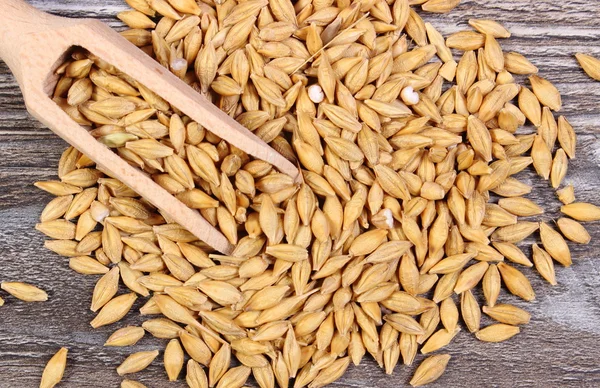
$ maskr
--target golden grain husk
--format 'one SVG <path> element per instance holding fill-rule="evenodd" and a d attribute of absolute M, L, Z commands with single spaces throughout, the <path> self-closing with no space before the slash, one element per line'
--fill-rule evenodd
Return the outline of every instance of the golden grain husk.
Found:
<path fill-rule="evenodd" d="M 500 272 L 503 282 L 511 293 L 525 300 L 530 301 L 535 299 L 535 294 L 528 279 L 517 269 L 505 263 L 499 263 L 497 266 Z"/>
<path fill-rule="evenodd" d="M 209 387 L 208 380 L 205 373 L 203 369 L 197 362 L 192 359 L 187 361 L 186 372 L 186 382 L 190 388 L 204 388 Z"/>
<path fill-rule="evenodd" d="M 134 345 L 144 336 L 145 332 L 143 328 L 134 326 L 130 326 L 123 328 L 116 331 L 108 338 L 104 345 L 105 346 L 130 346 Z"/>
<path fill-rule="evenodd" d="M 588 76 L 595 80 L 600 81 L 600 60 L 590 55 L 579 53 L 575 55 L 575 56 L 583 70 L 585 71 Z"/>
<path fill-rule="evenodd" d="M 481 33 L 493 36 L 496 38 L 509 38 L 511 35 L 509 31 L 506 28 L 496 21 L 483 19 L 470 19 L 468 22 L 471 26 Z"/>
<path fill-rule="evenodd" d="M 505 324 L 493 324 L 482 329 L 475 333 L 476 338 L 482 341 L 487 342 L 502 342 L 507 340 L 518 334 L 520 331 L 519 327 L 509 325 Z"/>
<path fill-rule="evenodd" d="M 507 304 L 498 304 L 492 307 L 490 306 L 483 306 L 482 311 L 489 316 L 497 321 L 502 323 L 516 326 L 519 325 L 523 325 L 529 323 L 530 318 L 530 314 L 524 310 L 520 308 L 513 305 Z"/>
<path fill-rule="evenodd" d="M 42 302 L 48 300 L 48 296 L 46 292 L 34 286 L 27 283 L 19 282 L 0 282 L 0 288 L 16 298 L 26 302 Z"/>
<path fill-rule="evenodd" d="M 154 359 L 158 356 L 158 349 L 153 351 L 147 351 L 139 352 L 132 354 L 125 359 L 122 364 L 117 367 L 117 373 L 121 376 L 125 374 L 135 373 L 140 371 L 144 369 L 151 364 Z"/>
<path fill-rule="evenodd" d="M 132 380 L 128 380 L 128 379 L 122 381 L 120 387 L 123 388 L 146 388 L 146 385 L 143 384 L 139 382 Z"/>
<path fill-rule="evenodd" d="M 576 220 L 585 222 L 594 221 L 600 220 L 600 207 L 589 203 L 579 202 L 574 202 L 561 207 L 561 212 L 566 215 Z"/>
<path fill-rule="evenodd" d="M 123 318 L 130 310 L 137 297 L 134 293 L 131 293 L 118 296 L 106 303 L 102 308 L 98 314 L 89 324 L 94 328 L 96 328 L 116 322 Z"/>
<path fill-rule="evenodd" d="M 440 355 L 436 355 L 426 358 L 418 367 L 410 381 L 411 386 L 422 386 L 435 381 L 443 374 L 449 361 L 452 356 L 445 354 Z"/>
<path fill-rule="evenodd" d="M 68 349 L 63 347 L 49 360 L 44 369 L 41 379 L 40 384 L 40 388 L 52 388 L 58 384 L 59 384 L 62 379 L 66 367 L 67 359 Z"/>
<path fill-rule="evenodd" d="M 461 294 L 461 315 L 469 331 L 473 333 L 479 330 L 481 317 L 481 312 L 480 308 L 470 289 Z"/>
<path fill-rule="evenodd" d="M 556 222 L 561 232 L 565 237 L 571 241 L 581 244 L 587 244 L 591 241 L 591 237 L 585 227 L 578 222 L 569 218 L 561 217 Z"/>
<path fill-rule="evenodd" d="M 561 234 L 556 231 L 547 224 L 542 222 L 540 225 L 540 237 L 546 251 L 557 261 L 565 266 L 570 266 L 572 263 L 571 254 L 568 246 Z"/>
<path fill-rule="evenodd" d="M 184 353 L 178 339 L 171 339 L 165 348 L 164 357 L 164 363 L 166 372 L 170 381 L 176 381 L 182 369 L 184 362 Z"/>
<path fill-rule="evenodd" d="M 572 185 L 568 185 L 560 189 L 556 190 L 556 194 L 559 200 L 565 205 L 567 205 L 575 201 L 574 187 Z"/>

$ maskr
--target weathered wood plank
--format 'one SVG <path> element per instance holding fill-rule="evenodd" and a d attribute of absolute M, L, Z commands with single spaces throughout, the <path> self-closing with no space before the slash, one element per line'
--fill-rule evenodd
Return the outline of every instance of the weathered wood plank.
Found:
<path fill-rule="evenodd" d="M 88 323 L 94 315 L 88 309 L 95 278 L 75 274 L 67 267 L 67 260 L 43 249 L 43 235 L 32 229 L 42 208 L 51 197 L 33 187 L 34 181 L 54 178 L 57 160 L 66 145 L 27 115 L 17 86 L 4 64 L 0 64 L 0 217 L 3 221 L 0 227 L 0 280 L 19 280 L 32 282 L 48 290 L 51 299 L 46 303 L 26 304 L 5 297 L 7 304 L 0 309 L 0 388 L 37 387 L 45 362 L 61 345 L 70 348 L 68 367 L 62 387 L 117 387 L 120 380 L 114 369 L 130 352 L 164 347 L 164 342 L 146 337 L 133 349 L 104 348 L 100 346 L 112 331 L 127 324 L 140 324 L 143 320 L 134 313 L 120 324 L 92 331 Z M 503 300 L 519 305 L 532 313 L 532 321 L 517 338 L 503 344 L 484 344 L 462 331 L 447 351 L 453 356 L 445 376 L 432 387 L 600 387 L 599 343 L 600 327 L 600 265 L 597 258 L 600 254 L 600 224 L 589 224 L 589 231 L 596 239 L 588 246 L 571 246 L 575 263 L 570 269 L 557 268 L 558 287 L 549 287 L 534 271 L 526 270 L 537 292 L 537 299 L 532 303 L 524 303 L 511 296 L 502 296 Z M 571 162 L 567 180 L 575 185 L 578 199 L 597 202 L 600 185 L 600 141 L 596 126 L 599 121 L 600 83 L 592 83 L 579 68 L 572 55 L 580 50 L 600 56 L 600 30 L 597 25 L 600 14 L 600 4 L 584 0 L 557 1 L 541 0 L 534 2 L 526 0 L 498 1 L 468 0 L 449 15 L 424 15 L 445 34 L 464 29 L 469 18 L 489 18 L 503 22 L 513 30 L 513 38 L 503 42 L 505 49 L 525 53 L 540 69 L 541 75 L 556 83 L 563 94 L 564 112 L 577 129 L 579 142 L 577 159 Z M 98 18 L 118 27 L 113 15 L 127 7 L 122 0 L 104 0 L 100 2 L 69 0 L 33 0 L 33 4 L 44 10 L 67 16 Z M 384 387 L 405 385 L 415 368 L 397 367 L 394 376 L 386 376 L 369 357 L 358 367 L 351 367 L 343 379 L 332 385 L 338 387 Z M 535 188 L 529 197 L 549 209 L 544 219 L 554 219 L 559 204 L 548 185 L 536 178 L 534 171 L 528 170 L 519 176 Z M 158 359 L 149 369 L 134 376 L 152 387 L 184 387 L 183 383 L 167 383 L 161 363 Z"/>

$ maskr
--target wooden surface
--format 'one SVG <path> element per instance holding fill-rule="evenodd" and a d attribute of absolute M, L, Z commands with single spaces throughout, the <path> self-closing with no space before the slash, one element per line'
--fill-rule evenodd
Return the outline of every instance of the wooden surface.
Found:
<path fill-rule="evenodd" d="M 142 319 L 133 313 L 122 323 L 94 330 L 88 324 L 94 315 L 88 309 L 95 278 L 76 274 L 68 268 L 68 260 L 43 249 L 44 237 L 33 229 L 42 209 L 51 197 L 32 186 L 35 181 L 55 178 L 57 161 L 66 144 L 28 116 L 15 81 L 4 64 L 0 62 L 0 281 L 27 281 L 48 290 L 49 302 L 33 304 L 19 302 L 0 291 L 6 302 L 0 309 L 0 388 L 20 388 L 37 387 L 45 363 L 62 345 L 69 348 L 68 367 L 61 387 L 117 387 L 121 380 L 114 369 L 130 352 L 164 347 L 165 342 L 146 337 L 134 348 L 105 348 L 101 345 L 112 331 L 127 324 L 140 324 Z M 463 330 L 447 349 L 452 356 L 447 372 L 433 387 L 600 387 L 600 223 L 586 225 L 594 238 L 589 246 L 571 245 L 574 261 L 572 268 L 557 268 L 558 286 L 551 287 L 532 271 L 526 271 L 537 293 L 537 299 L 530 304 L 502 293 L 501 300 L 516 304 L 532 312 L 532 322 L 524 327 L 520 335 L 503 344 L 483 344 Z M 567 180 L 575 185 L 578 200 L 600 203 L 600 128 L 600 83 L 590 81 L 578 67 L 572 54 L 583 51 L 600 57 L 600 2 L 585 0 L 478 0 L 466 1 L 449 15 L 422 15 L 446 34 L 465 28 L 467 19 L 475 17 L 498 20 L 511 28 L 513 38 L 502 41 L 504 49 L 522 52 L 539 67 L 541 75 L 555 83 L 563 95 L 564 107 L 562 113 L 568 116 L 578 135 L 577 159 L 571 162 Z M 115 14 L 126 7 L 122 0 L 34 0 L 33 4 L 44 10 L 68 16 L 100 18 L 116 27 Z M 398 387 L 406 385 L 414 369 L 398 366 L 393 376 L 386 376 L 369 357 L 358 367 L 351 366 L 344 377 L 331 386 L 340 387 Z M 518 176 L 535 187 L 530 197 L 549 210 L 542 219 L 550 220 L 556 217 L 559 204 L 549 186 L 528 170 Z M 184 382 L 168 383 L 160 359 L 149 368 L 133 377 L 152 387 L 184 387 Z"/>

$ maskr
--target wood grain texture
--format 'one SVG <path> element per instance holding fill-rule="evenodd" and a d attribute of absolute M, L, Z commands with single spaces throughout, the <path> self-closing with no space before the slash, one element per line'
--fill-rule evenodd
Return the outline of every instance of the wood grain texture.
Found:
<path fill-rule="evenodd" d="M 37 387 L 45 362 L 62 346 L 69 347 L 68 366 L 61 387 L 118 387 L 120 380 L 114 369 L 130 352 L 163 348 L 167 343 L 146 337 L 133 348 L 105 348 L 101 346 L 112 331 L 127 324 L 141 324 L 142 318 L 133 313 L 123 322 L 93 331 L 88 322 L 94 317 L 88 308 L 96 276 L 86 277 L 73 273 L 68 267 L 68 260 L 43 249 L 43 235 L 33 229 L 43 207 L 51 197 L 33 187 L 33 181 L 55 178 L 58 158 L 66 145 L 27 115 L 17 86 L 5 65 L 0 63 L 0 242 L 0 281 L 20 280 L 33 283 L 47 290 L 50 298 L 47 303 L 25 304 L 1 294 L 7 302 L 0 310 L 0 388 L 20 388 Z M 452 356 L 446 374 L 431 387 L 594 387 L 600 386 L 600 250 L 600 223 L 586 225 L 594 238 L 589 246 L 571 245 L 574 261 L 572 268 L 557 268 L 558 286 L 550 287 L 533 271 L 525 271 L 532 281 L 537 294 L 535 302 L 525 303 L 503 293 L 500 300 L 519 305 L 532 313 L 532 322 L 524 327 L 520 335 L 503 344 L 483 344 L 463 330 L 447 349 Z M 552 0 L 467 0 L 448 15 L 422 15 L 445 34 L 464 29 L 469 18 L 489 18 L 505 23 L 513 33 L 513 37 L 501 42 L 505 49 L 524 53 L 540 70 L 540 74 L 555 83 L 563 95 L 563 114 L 568 116 L 578 135 L 577 159 L 571 161 L 567 181 L 573 183 L 579 200 L 600 203 L 600 131 L 595 127 L 600 121 L 600 83 L 590 81 L 579 68 L 573 54 L 580 51 L 600 56 L 600 2 L 585 0 L 556 1 Z M 70 17 L 95 17 L 119 27 L 113 16 L 125 7 L 123 0 L 34 0 L 33 4 L 41 9 Z M 332 387 L 397 387 L 407 385 L 414 368 L 397 367 L 393 376 L 386 376 L 369 357 L 358 367 L 350 367 L 345 376 Z M 556 218 L 559 204 L 548 184 L 539 180 L 531 169 L 518 177 L 535 187 L 530 197 L 549 211 L 541 218 L 549 221 Z M 161 362 L 158 358 L 150 368 L 133 376 L 151 387 L 184 387 L 184 382 L 168 383 Z"/>

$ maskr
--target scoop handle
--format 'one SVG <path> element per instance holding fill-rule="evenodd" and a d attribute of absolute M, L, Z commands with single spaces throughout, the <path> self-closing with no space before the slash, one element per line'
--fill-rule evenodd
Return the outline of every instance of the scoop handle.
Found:
<path fill-rule="evenodd" d="M 44 32 L 48 32 L 71 25 L 72 21 L 68 19 L 52 15 L 39 10 L 22 0 L 0 0 L 0 7 L 3 17 L 0 26 L 0 59 L 7 63 L 20 85 L 23 77 L 21 67 L 29 64 L 21 63 L 22 59 L 21 52 L 35 46 L 33 43 L 40 41 L 40 37 Z M 38 47 L 44 47 L 43 44 Z"/>
<path fill-rule="evenodd" d="M 53 23 L 52 18 L 56 18 L 35 8 L 23 0 L 0 0 L 0 8 L 3 12 L 3 20 L 0 24 L 0 36 L 4 37 L 4 33 L 12 33 L 16 36 L 20 34 L 25 34 L 29 32 L 37 32 L 42 31 L 48 26 L 46 22 Z M 4 38 L 0 43 L 5 43 Z"/>

